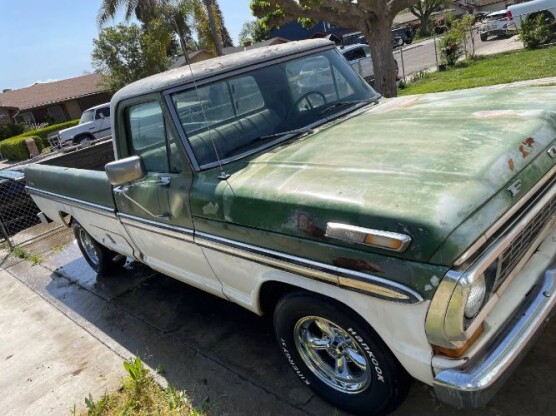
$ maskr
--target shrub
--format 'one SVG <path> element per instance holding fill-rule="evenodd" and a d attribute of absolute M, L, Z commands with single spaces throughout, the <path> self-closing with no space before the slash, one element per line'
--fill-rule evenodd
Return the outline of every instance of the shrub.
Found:
<path fill-rule="evenodd" d="M 29 158 L 29 153 L 25 144 L 25 138 L 33 137 L 40 153 L 49 146 L 47 138 L 50 134 L 66 128 L 71 127 L 77 124 L 79 120 L 73 120 L 68 122 L 53 125 L 43 128 L 26 132 L 2 141 L 0 144 L 0 154 L 9 160 L 17 161 L 26 160 Z"/>
<path fill-rule="evenodd" d="M 19 135 L 23 133 L 24 133 L 24 125 L 20 124 L 11 124 L 11 123 L 6 125 L 0 126 L 0 141 L 5 139 Z"/>
<path fill-rule="evenodd" d="M 521 24 L 519 36 L 524 43 L 526 48 L 531 49 L 537 49 L 543 44 L 549 42 L 551 29 L 549 23 L 547 23 L 545 15 L 542 13 L 533 18 L 532 16 L 524 20 Z"/>
<path fill-rule="evenodd" d="M 56 124 L 51 125 L 43 128 L 28 131 L 20 135 L 21 137 L 38 136 L 43 139 L 46 139 L 49 134 L 77 125 L 79 120 L 73 120 L 67 122 Z"/>
<path fill-rule="evenodd" d="M 0 152 L 3 156 L 9 160 L 16 161 L 20 161 L 28 159 L 30 156 L 25 143 L 26 138 L 30 137 L 23 137 L 17 136 L 0 142 Z M 40 138 L 36 136 L 34 137 L 32 136 L 40 152 L 42 147 L 39 143 L 40 142 Z"/>

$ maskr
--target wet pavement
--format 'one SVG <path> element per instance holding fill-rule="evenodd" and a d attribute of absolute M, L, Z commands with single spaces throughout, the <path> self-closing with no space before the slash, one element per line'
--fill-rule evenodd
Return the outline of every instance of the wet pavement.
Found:
<path fill-rule="evenodd" d="M 238 306 L 212 296 L 168 277 L 159 274 L 135 262 L 128 263 L 124 274 L 108 277 L 97 277 L 82 257 L 69 232 L 67 230 L 28 246 L 28 251 L 43 253 L 41 265 L 32 266 L 29 262 L 11 258 L 5 260 L 2 267 L 116 353 L 122 358 L 137 354 L 152 368 L 163 369 L 163 376 L 176 387 L 187 390 L 195 404 L 207 407 L 212 415 L 343 415 L 317 397 L 299 382 L 281 355 L 275 343 L 270 319 L 256 316 Z M 552 398 L 556 387 L 556 353 L 553 347 L 556 342 L 556 325 L 552 322 L 530 353 L 503 389 L 486 408 L 475 410 L 458 410 L 442 404 L 435 399 L 430 388 L 418 382 L 414 382 L 407 400 L 394 415 L 459 415 L 463 416 L 510 415 L 554 415 L 556 411 Z"/>

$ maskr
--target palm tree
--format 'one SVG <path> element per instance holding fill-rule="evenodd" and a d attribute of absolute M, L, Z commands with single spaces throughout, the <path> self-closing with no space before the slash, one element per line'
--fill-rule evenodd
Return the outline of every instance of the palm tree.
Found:
<path fill-rule="evenodd" d="M 217 56 L 223 55 L 223 49 L 222 40 L 216 21 L 214 0 L 202 0 L 205 7 L 214 43 L 216 51 Z"/>
<path fill-rule="evenodd" d="M 146 24 L 155 17 L 157 16 L 157 8 L 160 4 L 162 0 L 103 0 L 97 17 L 97 21 L 100 27 L 107 22 L 110 18 L 114 18 L 117 13 L 118 9 L 125 8 L 125 17 L 127 21 L 134 15 L 142 23 Z"/>

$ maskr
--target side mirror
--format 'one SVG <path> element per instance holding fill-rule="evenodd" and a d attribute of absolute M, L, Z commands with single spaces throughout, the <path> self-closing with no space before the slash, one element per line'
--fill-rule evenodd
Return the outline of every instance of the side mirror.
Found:
<path fill-rule="evenodd" d="M 105 169 L 110 183 L 114 186 L 118 186 L 137 181 L 145 177 L 147 173 L 142 160 L 139 156 L 134 156 L 112 162 L 105 165 Z"/>

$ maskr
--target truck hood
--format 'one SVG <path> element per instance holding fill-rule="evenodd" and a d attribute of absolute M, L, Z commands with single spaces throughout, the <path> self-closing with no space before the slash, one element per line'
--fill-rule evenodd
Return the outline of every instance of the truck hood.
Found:
<path fill-rule="evenodd" d="M 404 97 L 386 101 L 369 110 L 322 129 L 314 134 L 258 155 L 234 167 L 227 187 L 223 187 L 223 214 L 228 222 L 290 235 L 331 242 L 325 235 L 327 222 L 335 222 L 411 235 L 412 241 L 405 253 L 390 254 L 427 262 L 455 230 L 497 195 L 503 195 L 503 201 L 492 215 L 499 218 L 518 198 L 512 198 L 506 188 L 531 165 L 544 162 L 524 184 L 521 195 L 548 170 L 553 162 L 545 150 L 556 138 L 556 87 L 531 87 L 527 88 L 486 88 L 455 92 Z M 459 247 L 451 249 L 452 257 L 445 257 L 439 264 L 450 263 L 485 231 L 478 227 L 470 230 L 465 238 L 458 238 Z M 361 250 L 389 253 L 361 245 Z M 486 227 L 497 218 L 485 221 Z"/>

